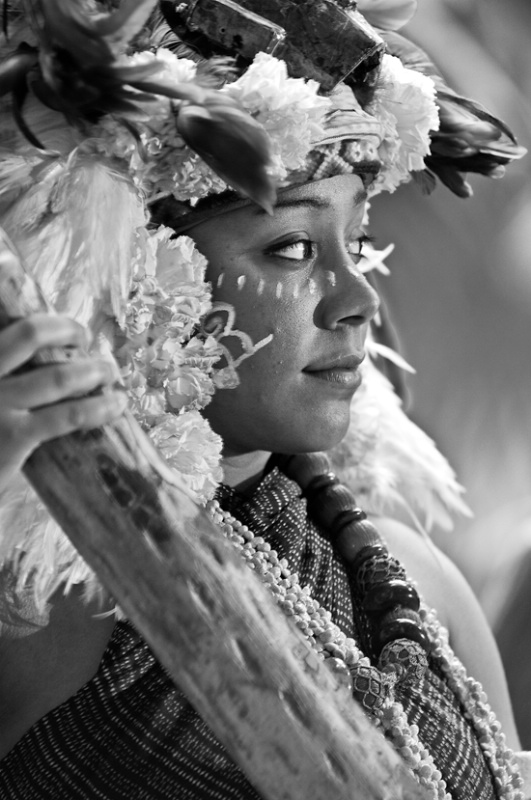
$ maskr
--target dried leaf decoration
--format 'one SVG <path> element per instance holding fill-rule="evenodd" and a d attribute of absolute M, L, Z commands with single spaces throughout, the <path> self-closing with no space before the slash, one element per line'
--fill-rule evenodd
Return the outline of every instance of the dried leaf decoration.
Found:
<path fill-rule="evenodd" d="M 12 92 L 14 111 L 20 130 L 35 147 L 44 148 L 24 122 L 23 109 L 25 99 L 30 88 L 43 104 L 64 114 L 69 123 L 85 132 L 104 115 L 112 114 L 134 129 L 135 118 L 145 115 L 145 104 L 161 95 L 174 100 L 177 130 L 191 147 L 231 186 L 249 197 L 271 213 L 276 190 L 268 172 L 271 161 L 269 138 L 261 126 L 232 99 L 221 97 L 217 91 L 194 83 L 175 83 L 156 79 L 161 66 L 156 59 L 146 64 L 125 65 L 117 59 L 125 52 L 130 40 L 142 29 L 158 0 L 125 0 L 116 11 L 108 14 L 87 14 L 83 0 L 24 0 L 25 12 L 39 41 L 38 49 L 23 45 L 0 65 L 0 95 Z"/>
<path fill-rule="evenodd" d="M 269 161 L 269 141 L 260 124 L 247 113 L 235 107 L 233 102 L 219 102 L 221 96 L 216 92 L 209 92 L 202 105 L 184 103 L 178 116 L 177 125 L 178 130 L 185 142 L 221 177 L 234 188 L 256 202 L 269 213 L 273 214 L 273 207 L 276 197 L 274 186 L 267 173 L 267 168 Z"/>

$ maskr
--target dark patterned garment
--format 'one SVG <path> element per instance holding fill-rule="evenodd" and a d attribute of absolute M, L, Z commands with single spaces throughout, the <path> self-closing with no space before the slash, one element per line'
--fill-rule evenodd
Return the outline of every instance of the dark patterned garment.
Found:
<path fill-rule="evenodd" d="M 256 792 L 182 694 L 174 686 L 137 632 L 126 622 L 118 622 L 96 675 L 74 696 L 38 721 L 0 764 L 0 800 L 259 800 Z M 330 610 L 336 623 L 349 635 L 355 634 L 348 580 L 337 555 L 321 532 L 307 519 L 305 502 L 300 499 L 298 487 L 275 469 L 267 475 L 249 501 L 228 488 L 221 491 L 222 505 L 270 543 L 281 557 L 288 558 L 291 569 L 299 573 L 301 584 L 310 586 L 315 597 Z M 433 753 L 454 800 L 494 800 L 493 782 L 475 737 L 453 694 L 434 671 L 429 671 L 421 686 L 409 687 L 402 699 L 410 720 L 419 726 L 422 740 Z"/>

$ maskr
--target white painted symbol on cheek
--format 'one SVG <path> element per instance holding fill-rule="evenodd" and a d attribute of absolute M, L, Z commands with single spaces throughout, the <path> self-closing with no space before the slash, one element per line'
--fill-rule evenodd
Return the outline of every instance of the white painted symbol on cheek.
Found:
<path fill-rule="evenodd" d="M 223 273 L 222 271 L 217 280 L 217 285 L 218 289 L 222 285 L 224 277 L 224 271 Z"/>
<path fill-rule="evenodd" d="M 311 294 L 315 293 L 316 289 L 316 284 L 315 282 L 311 277 L 308 282 L 310 295 Z"/>
<path fill-rule="evenodd" d="M 237 282 L 238 290 L 242 290 L 245 284 L 246 280 L 246 276 L 243 275 L 238 277 Z"/>
<path fill-rule="evenodd" d="M 293 297 L 296 298 L 299 296 L 299 286 L 300 285 L 296 284 L 293 291 Z"/>
<path fill-rule="evenodd" d="M 265 283 L 264 279 L 260 279 L 257 290 L 258 295 L 260 295 L 262 294 L 264 289 Z"/>
<path fill-rule="evenodd" d="M 282 286 L 281 282 L 278 282 L 276 288 L 276 296 L 279 300 L 282 294 Z"/>
<path fill-rule="evenodd" d="M 336 283 L 336 276 L 334 272 L 329 270 L 324 274 L 326 274 L 326 278 L 331 285 L 331 286 L 335 287 Z"/>

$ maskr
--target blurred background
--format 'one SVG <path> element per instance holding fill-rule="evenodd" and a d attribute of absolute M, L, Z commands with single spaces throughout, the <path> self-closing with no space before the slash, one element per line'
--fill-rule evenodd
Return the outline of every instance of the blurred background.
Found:
<path fill-rule="evenodd" d="M 531 154 L 509 168 L 503 181 L 471 178 L 475 196 L 466 200 L 455 197 L 443 185 L 427 198 L 413 184 L 399 190 L 401 197 L 378 197 L 373 204 L 370 227 L 379 249 L 393 241 L 397 247 L 387 261 L 392 275 L 379 284 L 398 332 L 404 355 L 418 372 L 408 380 L 409 414 L 435 439 L 456 470 L 475 518 L 458 522 L 455 532 L 436 534 L 436 541 L 462 569 L 482 603 L 501 647 L 524 748 L 531 748 L 531 161 Z M 419 0 L 417 14 L 405 33 L 426 49 L 454 89 L 483 103 L 512 128 L 520 143 L 531 151 L 531 0 Z"/>

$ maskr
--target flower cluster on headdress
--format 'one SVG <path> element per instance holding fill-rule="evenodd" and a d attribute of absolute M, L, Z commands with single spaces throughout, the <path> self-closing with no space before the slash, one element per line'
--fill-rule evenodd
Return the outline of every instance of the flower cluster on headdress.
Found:
<path fill-rule="evenodd" d="M 380 120 L 384 129 L 384 137 L 378 151 L 383 165 L 369 193 L 374 194 L 384 191 L 393 192 L 400 184 L 409 180 L 411 171 L 419 171 L 424 169 L 424 157 L 430 153 L 430 132 L 439 129 L 439 119 L 435 96 L 436 92 L 434 83 L 429 77 L 403 66 L 399 58 L 389 55 L 384 55 L 381 63 L 379 79 L 376 85 L 374 95 L 365 110 Z"/>
<path fill-rule="evenodd" d="M 210 286 L 204 280 L 206 261 L 188 237 L 170 238 L 173 232 L 165 227 L 147 234 L 145 257 L 136 269 L 128 302 L 123 330 L 115 354 L 128 390 L 133 412 L 142 426 L 167 459 L 170 466 L 178 471 L 200 501 L 209 499 L 220 480 L 221 439 L 210 428 L 199 412 L 209 402 L 214 391 L 214 365 L 224 352 L 214 335 L 198 337 L 194 335 L 203 317 L 211 308 Z"/>
<path fill-rule="evenodd" d="M 99 122 L 93 133 L 92 146 L 110 156 L 128 160 L 128 171 L 151 198 L 171 194 L 178 200 L 195 202 L 204 197 L 224 191 L 229 186 L 183 140 L 175 125 L 174 100 L 161 96 L 157 101 L 145 103 L 145 119 L 135 122 L 140 136 L 118 119 L 108 115 Z M 290 171 L 302 167 L 313 142 L 322 132 L 322 125 L 331 100 L 318 94 L 319 84 L 315 81 L 288 77 L 286 63 L 265 53 L 259 53 L 249 68 L 241 77 L 224 85 L 219 92 L 234 99 L 262 125 L 270 137 L 273 154 L 271 176 L 280 184 Z M 191 59 L 180 58 L 161 47 L 154 53 L 145 52 L 123 57 L 129 65 L 142 64 L 155 60 L 161 63 L 161 71 L 155 76 L 157 80 L 169 80 L 179 83 L 194 82 L 198 67 Z"/>
<path fill-rule="evenodd" d="M 315 81 L 289 77 L 285 62 L 265 53 L 258 53 L 248 70 L 236 81 L 225 86 L 223 90 L 235 99 L 261 123 L 272 140 L 274 165 L 274 177 L 281 183 L 289 172 L 303 167 L 306 158 L 313 142 L 322 135 L 325 116 L 331 105 L 329 98 L 319 95 L 319 84 Z"/>
<path fill-rule="evenodd" d="M 136 132 L 111 115 L 104 116 L 93 131 L 92 146 L 108 155 L 127 160 L 129 173 L 151 199 L 167 195 L 193 204 L 204 197 L 224 191 L 229 186 L 184 141 L 175 124 L 175 100 L 161 96 L 144 104 L 146 118 L 135 122 Z M 302 168 L 313 144 L 323 136 L 327 113 L 331 105 L 329 98 L 320 95 L 317 81 L 289 77 L 285 62 L 265 53 L 259 53 L 245 73 L 235 80 L 229 80 L 219 91 L 235 100 L 261 124 L 269 136 L 272 149 L 272 164 L 269 171 L 279 186 L 290 172 Z M 385 54 L 372 100 L 364 110 L 381 123 L 383 139 L 378 152 L 383 167 L 371 191 L 372 195 L 382 190 L 393 191 L 399 184 L 409 180 L 411 171 L 424 169 L 424 158 L 429 152 L 429 133 L 439 126 L 434 86 L 431 79 L 403 66 L 398 58 Z M 157 62 L 162 66 L 155 79 L 181 84 L 194 82 L 197 75 L 197 63 L 160 48 L 154 53 L 145 52 L 120 57 L 130 66 Z"/>
<path fill-rule="evenodd" d="M 125 318 L 117 337 L 114 354 L 120 366 L 134 415 L 173 469 L 177 470 L 200 503 L 211 497 L 222 478 L 220 465 L 222 441 L 199 412 L 209 403 L 216 387 L 232 388 L 239 384 L 236 369 L 240 363 L 270 341 L 271 335 L 254 344 L 248 335 L 235 329 L 234 309 L 226 304 L 212 303 L 210 284 L 205 281 L 206 261 L 191 238 L 183 236 L 177 238 L 171 229 L 162 226 L 155 230 L 146 231 L 146 240 L 136 263 L 129 297 L 125 307 Z M 224 342 L 230 338 L 237 341 L 240 354 L 236 359 Z"/>

